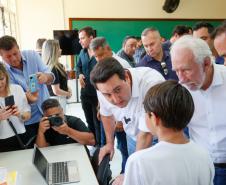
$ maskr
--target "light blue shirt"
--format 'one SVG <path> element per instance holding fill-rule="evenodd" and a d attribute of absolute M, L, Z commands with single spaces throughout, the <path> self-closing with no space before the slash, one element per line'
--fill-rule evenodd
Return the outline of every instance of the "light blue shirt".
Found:
<path fill-rule="evenodd" d="M 51 73 L 50 68 L 49 70 L 48 66 L 43 63 L 39 54 L 34 51 L 30 50 L 25 50 L 27 51 L 21 51 L 22 60 L 23 64 L 23 71 L 18 69 L 11 66 L 5 62 L 4 63 L 6 64 L 6 68 L 10 76 L 11 82 L 12 83 L 17 84 L 21 86 L 25 93 L 28 89 L 29 75 L 34 74 L 38 72 L 48 73 L 52 74 L 54 78 L 55 78 L 53 73 Z M 36 103 L 30 104 L 31 108 L 31 119 L 24 123 L 27 125 L 33 124 L 39 122 L 41 118 L 43 113 L 41 109 L 41 106 L 42 102 L 49 98 L 49 93 L 46 85 L 44 84 L 39 84 L 39 97 Z"/>

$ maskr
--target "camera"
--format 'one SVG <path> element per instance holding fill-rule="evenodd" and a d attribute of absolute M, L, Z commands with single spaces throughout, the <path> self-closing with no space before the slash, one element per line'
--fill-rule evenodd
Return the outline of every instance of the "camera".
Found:
<path fill-rule="evenodd" d="M 59 126 L 63 124 L 63 119 L 59 116 L 54 115 L 49 117 L 48 118 L 49 122 L 51 126 Z"/>

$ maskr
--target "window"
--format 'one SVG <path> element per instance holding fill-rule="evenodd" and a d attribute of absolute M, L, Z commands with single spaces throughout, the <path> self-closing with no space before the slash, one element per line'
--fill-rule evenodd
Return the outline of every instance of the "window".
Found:
<path fill-rule="evenodd" d="M 0 36 L 6 35 L 10 35 L 14 37 L 17 37 L 16 24 L 17 26 L 16 19 L 16 4 L 15 0 L 0 0 Z"/>

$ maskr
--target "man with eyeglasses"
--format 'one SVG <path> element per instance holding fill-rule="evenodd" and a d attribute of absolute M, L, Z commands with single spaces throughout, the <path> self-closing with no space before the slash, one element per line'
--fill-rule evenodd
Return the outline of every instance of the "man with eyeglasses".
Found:
<path fill-rule="evenodd" d="M 161 38 L 160 34 L 158 30 L 154 28 L 148 28 L 144 29 L 141 35 L 142 42 L 144 47 L 146 51 L 146 54 L 142 59 L 137 65 L 137 67 L 141 67 L 141 66 L 153 68 L 154 69 L 161 73 L 163 77 L 167 80 L 169 79 L 178 80 L 178 78 L 175 72 L 173 71 L 172 70 L 171 58 L 170 57 L 169 51 L 164 51 L 162 48 Z"/>
<path fill-rule="evenodd" d="M 36 140 L 36 144 L 40 147 L 46 147 L 50 145 L 59 145 L 64 144 L 75 143 L 77 142 L 81 144 L 88 145 L 94 145 L 95 143 L 94 134 L 88 129 L 83 121 L 77 117 L 64 115 L 63 110 L 58 101 L 58 100 L 51 98 L 53 99 L 48 99 L 43 102 L 42 104 L 42 108 L 44 115 L 40 122 L 37 136 Z"/>

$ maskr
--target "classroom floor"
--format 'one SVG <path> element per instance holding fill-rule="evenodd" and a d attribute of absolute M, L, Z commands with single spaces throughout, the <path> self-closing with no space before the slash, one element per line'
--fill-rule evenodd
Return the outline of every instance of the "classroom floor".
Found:
<path fill-rule="evenodd" d="M 84 121 L 86 123 L 85 117 L 81 106 L 81 103 L 69 103 L 68 105 L 67 103 L 66 114 L 68 115 L 72 115 L 78 117 Z M 121 169 L 121 156 L 119 151 L 116 147 L 115 145 L 115 153 L 113 158 L 110 164 L 111 164 L 112 176 L 113 177 L 115 177 L 120 173 Z"/>

